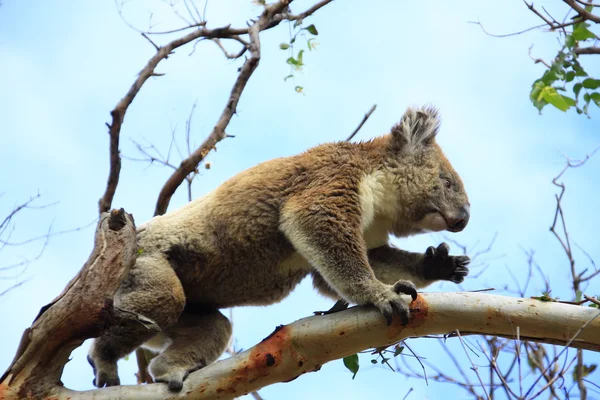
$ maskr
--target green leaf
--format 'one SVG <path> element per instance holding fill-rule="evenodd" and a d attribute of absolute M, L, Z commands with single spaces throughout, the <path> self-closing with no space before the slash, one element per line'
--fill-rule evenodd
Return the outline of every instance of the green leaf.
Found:
<path fill-rule="evenodd" d="M 533 296 L 530 298 L 535 299 L 545 302 L 556 302 L 558 299 L 558 297 L 556 298 L 551 297 L 550 295 L 550 291 L 544 291 L 543 293 L 542 291 L 542 296 Z"/>
<path fill-rule="evenodd" d="M 574 99 L 567 96 L 562 96 L 561 94 L 561 96 L 565 101 L 569 107 L 575 106 L 576 105 L 576 101 Z"/>
<path fill-rule="evenodd" d="M 280 49 L 285 50 L 289 49 L 290 47 L 290 45 L 286 43 L 281 43 L 279 46 Z"/>
<path fill-rule="evenodd" d="M 544 98 L 541 98 L 540 94 L 545 85 L 541 80 L 536 80 L 532 86 L 532 90 L 530 94 L 530 99 L 535 107 L 540 111 L 540 114 L 543 107 L 548 103 L 542 99 Z"/>
<path fill-rule="evenodd" d="M 405 347 L 403 346 L 396 346 L 394 353 L 394 357 L 395 357 L 401 354 L 403 351 Z"/>
<path fill-rule="evenodd" d="M 587 365 L 583 364 L 585 365 L 582 365 L 582 378 L 585 378 L 596 370 L 597 366 L 596 364 Z M 577 381 L 577 366 L 575 366 L 573 370 L 572 377 L 573 381 Z"/>
<path fill-rule="evenodd" d="M 541 97 L 546 101 L 551 104 L 555 107 L 563 112 L 567 110 L 570 106 L 564 96 L 560 95 L 556 90 L 556 89 L 550 86 L 545 86 L 540 93 L 540 97 Z M 574 106 L 574 99 L 573 104 Z"/>
<path fill-rule="evenodd" d="M 582 88 L 583 87 L 581 83 L 578 83 L 573 86 L 573 91 L 577 99 L 577 96 L 578 98 L 580 92 Z"/>
<path fill-rule="evenodd" d="M 284 82 L 288 80 L 286 79 L 292 78 L 293 78 L 293 76 L 295 75 L 291 74 L 285 77 L 284 78 Z"/>
<path fill-rule="evenodd" d="M 548 86 L 550 85 L 558 79 L 557 74 L 554 68 L 550 69 L 545 72 L 540 80 Z"/>
<path fill-rule="evenodd" d="M 296 86 L 295 89 L 296 92 L 299 93 L 303 93 L 303 87 L 301 86 Z"/>
<path fill-rule="evenodd" d="M 570 82 L 574 79 L 575 75 L 575 72 L 573 71 L 568 71 L 566 75 L 566 82 Z"/>
<path fill-rule="evenodd" d="M 317 34 L 318 36 L 318 32 L 314 24 L 312 24 L 305 28 L 309 33 L 316 36 Z"/>
<path fill-rule="evenodd" d="M 600 93 L 596 92 L 592 93 L 590 95 L 591 100 L 593 100 L 596 105 L 596 106 L 600 107 Z"/>
<path fill-rule="evenodd" d="M 297 56 L 298 66 L 302 66 L 303 64 L 303 56 L 304 50 L 300 50 Z"/>
<path fill-rule="evenodd" d="M 577 77 L 578 76 L 588 76 L 588 75 L 578 62 L 574 62 L 573 65 L 573 69 L 575 72 Z"/>
<path fill-rule="evenodd" d="M 143 248 L 139 247 L 137 250 L 137 254 L 138 256 L 142 255 L 144 251 Z"/>
<path fill-rule="evenodd" d="M 294 57 L 290 57 L 285 61 L 289 64 L 294 66 L 298 66 L 298 62 Z"/>
<path fill-rule="evenodd" d="M 597 89 L 599 86 L 600 88 L 600 79 L 586 78 L 582 83 L 583 87 L 589 89 Z"/>
<path fill-rule="evenodd" d="M 579 41 L 596 38 L 596 35 L 588 29 L 589 24 L 587 23 L 583 23 L 585 24 L 578 24 L 578 25 L 573 31 L 571 35 L 574 39 L 575 40 Z"/>
<path fill-rule="evenodd" d="M 376 359 L 372 359 L 370 360 L 372 364 L 377 364 L 377 360 Z"/>
<path fill-rule="evenodd" d="M 345 366 L 349 371 L 353 373 L 353 375 L 352 379 L 354 379 L 359 369 L 359 361 L 358 354 L 356 354 L 343 358 L 343 362 Z"/>

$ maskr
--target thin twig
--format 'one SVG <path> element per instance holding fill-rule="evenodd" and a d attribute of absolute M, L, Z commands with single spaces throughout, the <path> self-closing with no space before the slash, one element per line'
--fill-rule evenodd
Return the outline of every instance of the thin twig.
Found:
<path fill-rule="evenodd" d="M 487 392 L 484 384 L 480 375 L 478 371 L 478 366 L 475 365 L 472 360 L 470 356 L 464 341 L 460 334 L 459 330 L 458 329 L 455 331 L 459 339 L 465 353 L 471 364 L 471 368 L 475 373 L 481 385 L 482 389 L 484 392 L 486 398 L 490 400 L 490 398 Z"/>
<path fill-rule="evenodd" d="M 181 165 L 169 178 L 161 190 L 155 208 L 155 215 L 161 215 L 166 212 L 171 198 L 175 191 L 192 171 L 202 162 L 211 150 L 215 149 L 216 144 L 227 137 L 225 130 L 236 111 L 239 100 L 246 85 L 260 61 L 261 53 L 259 33 L 274 26 L 285 20 L 293 20 L 303 14 L 305 18 L 333 0 L 321 1 L 299 15 L 291 15 L 283 12 L 288 7 L 288 0 L 281 0 L 266 7 L 260 17 L 245 30 L 241 32 L 229 27 L 222 28 L 221 32 L 212 31 L 212 35 L 201 35 L 206 38 L 223 38 L 248 33 L 249 37 L 248 49 L 251 55 L 245 61 L 233 86 L 225 107 L 207 139 L 186 159 L 182 161 Z M 197 31 L 208 31 L 205 27 Z"/>
<path fill-rule="evenodd" d="M 256 22 L 247 28 L 232 28 L 228 25 L 220 28 L 209 29 L 204 26 L 205 22 L 190 24 L 182 29 L 197 28 L 184 36 L 174 40 L 159 48 L 154 56 L 150 58 L 133 83 L 126 94 L 111 112 L 112 120 L 111 124 L 107 124 L 110 136 L 110 170 L 105 192 L 99 201 L 99 212 L 110 210 L 118 183 L 121 165 L 121 159 L 119 153 L 119 144 L 121 128 L 127 109 L 146 81 L 152 76 L 157 76 L 154 70 L 161 61 L 167 58 L 175 49 L 201 38 L 209 39 L 216 38 L 232 38 L 236 40 L 235 36 L 246 34 L 250 36 L 250 50 L 255 52 L 244 64 L 221 117 L 206 142 L 192 156 L 183 162 L 179 170 L 175 172 L 163 187 L 157 205 L 157 215 L 165 212 L 174 190 L 180 185 L 188 174 L 193 171 L 215 144 L 225 137 L 224 131 L 234 113 L 242 91 L 252 73 L 258 64 L 260 53 L 258 38 L 258 32 L 277 26 L 283 20 L 294 20 L 301 19 L 311 14 L 332 1 L 322 1 L 314 5 L 303 13 L 293 15 L 280 13 L 288 7 L 289 0 L 281 0 L 265 8 Z M 149 35 L 157 32 L 144 32 Z"/>
<path fill-rule="evenodd" d="M 349 136 L 346 140 L 346 141 L 350 141 L 358 132 L 366 122 L 370 116 L 375 110 L 376 108 L 376 104 L 374 104 L 369 111 L 365 114 L 363 118 L 357 127 Z"/>

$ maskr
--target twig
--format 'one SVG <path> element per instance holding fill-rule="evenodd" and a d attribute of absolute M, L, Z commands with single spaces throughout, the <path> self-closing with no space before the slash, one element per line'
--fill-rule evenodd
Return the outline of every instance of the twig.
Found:
<path fill-rule="evenodd" d="M 455 331 L 458 337 L 466 355 L 470 362 L 472 367 L 471 368 L 475 373 L 481 385 L 482 389 L 484 392 L 486 398 L 490 400 L 490 398 L 485 388 L 485 386 L 480 375 L 478 371 L 478 367 L 474 364 L 471 358 L 463 340 L 460 334 L 460 332 L 458 329 Z"/>
<path fill-rule="evenodd" d="M 592 297 L 588 296 L 584 294 L 583 297 L 587 300 L 599 306 L 600 306 L 600 301 Z"/>
<path fill-rule="evenodd" d="M 600 16 L 594 14 L 589 12 L 582 7 L 574 0 L 563 0 L 563 2 L 570 6 L 573 10 L 574 10 L 584 19 L 592 21 L 596 23 L 600 23 Z"/>
<path fill-rule="evenodd" d="M 600 311 L 587 321 L 573 336 L 566 344 L 564 348 L 555 356 L 551 363 L 549 363 L 541 374 L 535 380 L 532 384 L 529 390 L 524 394 L 526 399 L 537 383 L 552 365 L 561 357 L 564 352 L 568 350 L 569 347 L 587 326 L 591 324 L 594 320 L 600 316 Z"/>
<path fill-rule="evenodd" d="M 306 17 L 332 1 L 333 0 L 322 1 L 316 4 L 303 13 L 297 15 L 281 14 L 288 6 L 288 0 L 281 0 L 276 3 L 267 6 L 259 18 L 246 29 L 241 31 L 226 27 L 220 32 L 213 31 L 213 35 L 201 35 L 206 38 L 219 38 L 230 37 L 245 33 L 248 33 L 250 39 L 247 46 L 251 56 L 246 59 L 233 86 L 225 107 L 219 119 L 208 137 L 187 159 L 183 160 L 180 166 L 169 178 L 161 190 L 155 208 L 155 215 L 161 215 L 166 212 L 171 198 L 175 191 L 189 174 L 196 169 L 199 163 L 203 161 L 210 151 L 215 149 L 215 145 L 227 136 L 225 131 L 231 119 L 236 112 L 238 103 L 242 93 L 249 79 L 257 67 L 261 57 L 261 53 L 259 33 L 264 30 L 277 25 L 284 20 L 295 20 L 301 15 Z M 207 31 L 205 27 L 198 31 Z"/>
<path fill-rule="evenodd" d="M 376 108 L 376 104 L 374 104 L 369 111 L 365 114 L 363 118 L 357 127 L 349 136 L 345 141 L 349 141 L 355 136 L 365 123 L 373 112 L 374 112 Z"/>
<path fill-rule="evenodd" d="M 174 191 L 214 146 L 218 142 L 225 137 L 224 130 L 235 111 L 241 92 L 258 63 L 260 52 L 258 37 L 258 32 L 277 26 L 282 20 L 290 20 L 301 19 L 311 14 L 332 1 L 321 1 L 299 15 L 280 14 L 286 8 L 291 0 L 281 0 L 265 8 L 258 21 L 247 28 L 232 28 L 228 25 L 220 28 L 209 29 L 204 26 L 205 22 L 190 24 L 182 29 L 198 28 L 184 36 L 174 40 L 159 48 L 154 56 L 150 58 L 133 83 L 125 96 L 118 102 L 116 107 L 111 111 L 112 123 L 107 125 L 109 129 L 110 139 L 110 170 L 105 192 L 99 202 L 99 211 L 103 212 L 110 209 L 118 184 L 121 165 L 119 150 L 120 133 L 126 112 L 133 100 L 149 77 L 158 75 L 154 70 L 161 61 L 167 58 L 177 48 L 201 38 L 209 39 L 216 38 L 231 38 L 238 40 L 234 37 L 247 33 L 250 37 L 249 49 L 254 52 L 244 64 L 221 117 L 206 142 L 192 156 L 183 162 L 178 171 L 173 174 L 161 191 L 157 205 L 157 215 L 164 213 Z M 157 32 L 144 32 L 149 35 Z"/>
<path fill-rule="evenodd" d="M 579 47 L 574 49 L 574 52 L 579 55 L 599 54 L 600 54 L 600 47 L 582 47 L 584 48 Z"/>
<path fill-rule="evenodd" d="M 493 34 L 487 31 L 484 27 L 482 23 L 478 21 L 468 21 L 468 23 L 474 24 L 479 26 L 484 33 L 488 36 L 499 38 L 501 38 L 519 35 L 530 31 L 544 27 L 545 25 L 539 25 L 528 28 L 520 31 L 504 34 Z"/>

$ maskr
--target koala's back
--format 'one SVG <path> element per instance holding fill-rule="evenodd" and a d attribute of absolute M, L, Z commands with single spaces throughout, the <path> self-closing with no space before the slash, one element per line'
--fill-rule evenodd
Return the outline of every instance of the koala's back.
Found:
<path fill-rule="evenodd" d="M 138 237 L 142 255 L 164 254 L 175 270 L 183 285 L 188 302 L 221 308 L 239 305 L 266 305 L 281 300 L 312 270 L 311 266 L 300 256 L 280 230 L 280 212 L 289 196 L 305 190 L 318 190 L 319 186 L 332 179 L 332 171 L 340 170 L 336 165 L 347 169 L 356 163 L 356 174 L 364 174 L 364 169 L 353 147 L 338 143 L 320 146 L 296 156 L 271 160 L 244 171 L 227 181 L 213 192 L 163 216 L 157 217 L 140 227 Z"/>

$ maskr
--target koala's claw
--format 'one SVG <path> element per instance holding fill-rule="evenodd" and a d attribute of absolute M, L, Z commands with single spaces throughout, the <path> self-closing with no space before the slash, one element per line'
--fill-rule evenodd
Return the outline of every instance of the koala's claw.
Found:
<path fill-rule="evenodd" d="M 186 373 L 185 376 L 181 379 L 175 378 L 175 377 L 170 379 L 167 377 L 162 378 L 158 377 L 155 380 L 155 382 L 160 383 L 167 383 L 168 385 L 168 389 L 171 391 L 180 391 L 183 387 L 183 380 L 187 377 Z"/>
<path fill-rule="evenodd" d="M 393 318 L 393 314 L 395 313 L 399 315 L 402 325 L 404 326 L 408 324 L 409 318 L 410 313 L 407 305 L 400 299 L 396 300 L 390 300 L 376 305 L 385 318 L 388 326 L 391 325 Z"/>
<path fill-rule="evenodd" d="M 410 314 L 409 308 L 405 301 L 398 295 L 401 293 L 412 295 L 411 296 L 414 301 L 417 297 L 417 291 L 415 286 L 411 281 L 403 280 L 399 280 L 395 285 L 391 286 L 381 294 L 378 300 L 372 303 L 378 308 L 385 318 L 388 326 L 392 323 L 394 313 L 398 315 L 403 326 L 408 325 Z"/>
<path fill-rule="evenodd" d="M 398 294 L 402 293 L 410 295 L 414 302 L 417 298 L 417 289 L 415 285 L 410 281 L 406 280 L 401 280 L 395 283 L 393 290 Z"/>
<path fill-rule="evenodd" d="M 167 383 L 169 391 L 180 391 L 183 387 L 183 382 L 189 373 L 185 372 L 178 371 L 181 373 L 174 372 L 173 374 L 154 377 L 154 381 L 158 383 Z"/>
<path fill-rule="evenodd" d="M 318 311 L 312 312 L 316 315 L 327 315 L 339 312 L 345 310 L 349 307 L 349 303 L 344 300 L 338 300 L 329 310 L 325 311 Z"/>
<path fill-rule="evenodd" d="M 152 360 L 149 365 L 149 371 L 155 382 L 167 383 L 169 391 L 180 391 L 183 387 L 183 381 L 188 377 L 189 373 L 193 372 L 205 366 L 203 362 L 195 366 L 186 365 L 179 364 L 167 355 L 163 353 Z"/>
<path fill-rule="evenodd" d="M 458 256 L 449 256 L 449 247 L 447 243 L 442 243 L 437 247 L 429 246 L 425 252 L 424 267 L 423 273 L 426 279 L 435 280 L 447 280 L 456 283 L 461 283 L 468 274 L 470 270 L 466 267 L 470 262 L 470 258 L 464 255 Z"/>
<path fill-rule="evenodd" d="M 88 354 L 87 359 L 88 363 L 93 367 L 94 378 L 92 382 L 94 386 L 100 388 L 112 386 L 120 386 L 120 380 L 116 371 L 116 365 L 113 371 L 102 371 L 101 369 L 97 368 L 92 358 Z"/>

